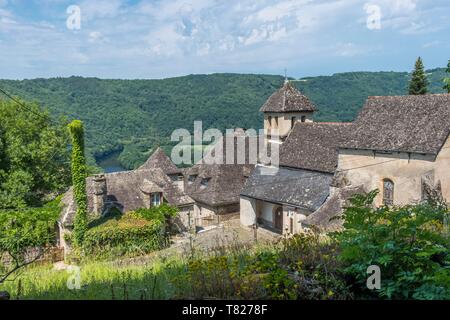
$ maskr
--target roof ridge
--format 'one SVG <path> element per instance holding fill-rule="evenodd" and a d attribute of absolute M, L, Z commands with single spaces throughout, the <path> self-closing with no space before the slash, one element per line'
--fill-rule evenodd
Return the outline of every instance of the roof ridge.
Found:
<path fill-rule="evenodd" d="M 431 96 L 446 96 L 450 97 L 450 93 L 429 93 L 431 94 L 419 95 L 396 95 L 378 96 L 368 96 L 368 99 L 373 99 L 386 98 L 390 98 L 407 97 L 412 97 L 423 98 Z"/>

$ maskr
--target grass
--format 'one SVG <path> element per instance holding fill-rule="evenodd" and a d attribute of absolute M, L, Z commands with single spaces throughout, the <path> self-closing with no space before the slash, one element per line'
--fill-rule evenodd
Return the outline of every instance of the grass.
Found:
<path fill-rule="evenodd" d="M 93 262 L 82 265 L 80 269 L 80 280 L 81 288 L 77 290 L 70 290 L 68 284 L 73 282 L 75 272 L 68 270 L 55 270 L 52 265 L 48 265 L 28 268 L 18 278 L 0 285 L 0 290 L 7 290 L 11 295 L 12 299 L 62 300 L 110 300 L 169 299 L 174 296 L 175 291 L 169 280 L 175 278 L 182 269 L 181 261 L 157 261 L 147 265 L 118 267 L 112 263 Z"/>
<path fill-rule="evenodd" d="M 203 265 L 213 256 L 217 257 L 250 255 L 256 248 L 249 250 L 248 246 L 235 243 L 228 247 L 217 247 L 206 252 L 198 251 L 180 252 L 168 249 L 165 255 L 159 255 L 159 251 L 147 257 L 123 258 L 114 262 L 108 261 L 92 261 L 84 260 L 80 264 L 80 282 L 81 288 L 77 290 L 69 290 L 68 282 L 73 283 L 74 272 L 69 270 L 58 270 L 52 265 L 29 266 L 13 279 L 0 285 L 0 291 L 9 291 L 12 299 L 51 300 L 149 300 L 155 299 L 159 300 L 185 298 L 191 298 L 195 295 L 194 291 L 199 291 L 192 284 L 192 277 L 198 278 L 204 274 L 188 274 L 189 267 L 196 264 Z M 266 244 L 258 248 L 270 246 Z"/>
<path fill-rule="evenodd" d="M 261 243 L 257 245 L 245 244 L 236 241 L 226 247 L 220 246 L 212 248 L 207 251 L 188 250 L 184 252 L 168 249 L 163 253 L 159 252 L 147 257 L 117 260 L 113 262 L 86 261 L 80 264 L 80 290 L 70 290 L 67 283 L 74 279 L 72 271 L 58 270 L 49 265 L 30 267 L 12 281 L 0 285 L 0 290 L 7 290 L 13 299 L 64 300 L 120 300 L 185 299 L 296 299 L 302 289 L 313 292 L 317 291 L 299 287 L 303 283 L 317 283 L 316 287 L 325 289 L 325 294 L 313 294 L 319 298 L 332 298 L 327 295 L 331 287 L 335 292 L 336 282 L 324 281 L 316 276 L 319 270 L 315 268 L 310 272 L 312 266 L 316 264 L 316 259 L 307 260 L 312 251 L 316 252 L 320 241 L 318 237 L 312 240 L 302 237 L 296 242 Z M 305 282 L 288 270 L 293 266 L 298 264 L 299 259 L 305 263 L 301 266 L 308 278 Z M 324 269 L 335 269 L 333 261 L 324 262 Z M 309 294 L 307 298 L 314 298 Z"/>

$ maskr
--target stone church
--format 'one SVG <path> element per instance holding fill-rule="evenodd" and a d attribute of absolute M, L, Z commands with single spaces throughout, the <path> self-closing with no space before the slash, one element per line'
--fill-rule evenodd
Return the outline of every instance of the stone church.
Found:
<path fill-rule="evenodd" d="M 291 234 L 299 232 L 305 227 L 314 226 L 323 230 L 333 230 L 341 227 L 341 221 L 333 218 L 341 213 L 346 200 L 354 194 L 379 189 L 376 205 L 401 205 L 418 203 L 426 199 L 432 192 L 450 201 L 450 94 L 441 94 L 418 96 L 370 97 L 354 123 L 318 123 L 311 121 L 316 108 L 308 98 L 286 81 L 283 87 L 271 96 L 261 109 L 264 114 L 264 126 L 267 143 L 281 143 L 279 165 L 274 175 L 266 175 L 262 173 L 263 164 L 257 166 L 241 191 L 240 216 L 242 225 L 249 227 L 263 227 L 281 234 Z M 279 142 L 273 141 L 273 129 L 279 130 Z"/>

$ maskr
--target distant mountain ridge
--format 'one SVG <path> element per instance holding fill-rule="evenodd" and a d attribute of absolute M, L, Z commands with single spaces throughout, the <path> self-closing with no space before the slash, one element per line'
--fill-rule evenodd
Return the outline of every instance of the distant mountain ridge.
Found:
<path fill-rule="evenodd" d="M 262 116 L 258 110 L 268 97 L 283 84 L 284 78 L 280 76 L 247 74 L 213 74 L 209 75 L 194 75 L 158 80 L 108 80 L 78 77 L 24 80 L 0 80 L 0 87 L 12 94 L 31 101 L 36 101 L 48 109 L 56 116 L 64 115 L 70 119 L 78 118 L 84 121 L 86 128 L 86 144 L 89 154 L 97 159 L 119 150 L 123 150 L 119 161 L 128 168 L 133 168 L 143 163 L 150 152 L 157 145 L 163 145 L 166 150 L 170 149 L 170 134 L 174 129 L 185 128 L 192 131 L 193 121 L 202 119 L 204 129 L 212 127 L 223 130 L 229 128 L 239 127 L 260 129 L 262 125 Z M 352 121 L 368 97 L 374 95 L 400 95 L 407 94 L 409 74 L 405 72 L 350 72 L 335 74 L 331 76 L 307 77 L 293 83 L 313 101 L 319 110 L 315 117 L 317 121 Z M 431 93 L 443 93 L 442 80 L 445 76 L 445 69 L 428 70 Z"/>

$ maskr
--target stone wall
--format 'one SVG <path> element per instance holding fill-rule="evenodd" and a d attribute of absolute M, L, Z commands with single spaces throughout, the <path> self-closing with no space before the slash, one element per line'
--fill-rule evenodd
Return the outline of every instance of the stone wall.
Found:
<path fill-rule="evenodd" d="M 450 201 L 450 139 L 448 139 L 442 150 L 436 158 L 431 155 L 398 152 L 384 153 L 362 150 L 339 150 L 339 156 L 338 173 L 342 172 L 344 177 L 351 186 L 363 186 L 366 191 L 377 189 L 381 191 L 375 201 L 378 206 L 382 205 L 382 201 L 383 179 L 391 179 L 394 183 L 394 204 L 399 205 L 412 204 L 420 202 L 423 198 L 422 191 L 422 182 L 431 178 L 436 186 L 440 183 L 442 188 L 442 196 L 448 201 Z"/>

